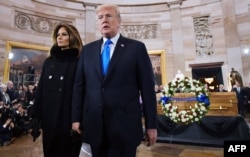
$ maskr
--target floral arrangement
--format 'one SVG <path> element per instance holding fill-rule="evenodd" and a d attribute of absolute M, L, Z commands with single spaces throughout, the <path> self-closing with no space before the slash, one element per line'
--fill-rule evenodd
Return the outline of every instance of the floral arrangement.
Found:
<path fill-rule="evenodd" d="M 176 78 L 170 82 L 168 84 L 164 89 L 162 92 L 161 102 L 162 106 L 162 108 L 166 116 L 170 117 L 171 120 L 176 123 L 185 124 L 190 124 L 195 122 L 199 122 L 205 115 L 208 112 L 210 103 L 209 98 L 209 93 L 207 89 L 208 88 L 205 88 L 204 84 L 197 80 L 186 77 L 182 77 L 184 78 Z M 192 101 L 196 102 L 192 108 L 191 105 L 189 110 L 179 110 L 178 107 L 173 105 L 173 101 L 179 101 L 171 97 L 173 97 L 175 93 L 192 93 L 194 96 L 194 98 L 187 98 L 183 100 L 186 101 Z"/>

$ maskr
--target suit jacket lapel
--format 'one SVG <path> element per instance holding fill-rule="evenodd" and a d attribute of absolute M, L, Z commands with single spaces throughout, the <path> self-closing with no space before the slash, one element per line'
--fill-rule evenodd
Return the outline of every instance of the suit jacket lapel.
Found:
<path fill-rule="evenodd" d="M 97 71 L 99 75 L 101 78 L 102 80 L 103 78 L 102 71 L 102 67 L 101 62 L 102 64 L 101 57 L 101 49 L 103 40 L 102 39 L 98 40 L 95 48 L 93 51 L 94 54 L 91 55 L 95 55 L 96 61 L 96 65 L 95 63 Z"/>
<path fill-rule="evenodd" d="M 114 70 L 114 68 L 117 63 L 124 52 L 126 44 L 125 45 L 125 41 L 126 41 L 124 37 L 120 36 L 117 42 L 116 46 L 114 50 L 113 55 L 110 61 L 109 66 L 106 77 L 108 77 L 111 73 L 112 75 L 112 70 Z"/>

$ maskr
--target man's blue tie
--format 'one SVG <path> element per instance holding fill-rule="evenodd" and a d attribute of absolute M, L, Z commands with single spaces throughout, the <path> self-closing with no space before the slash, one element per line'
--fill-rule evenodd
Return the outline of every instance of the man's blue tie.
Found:
<path fill-rule="evenodd" d="M 105 76 L 107 71 L 110 59 L 110 49 L 109 45 L 112 44 L 112 41 L 109 39 L 105 42 L 102 54 L 102 68 L 103 76 Z"/>

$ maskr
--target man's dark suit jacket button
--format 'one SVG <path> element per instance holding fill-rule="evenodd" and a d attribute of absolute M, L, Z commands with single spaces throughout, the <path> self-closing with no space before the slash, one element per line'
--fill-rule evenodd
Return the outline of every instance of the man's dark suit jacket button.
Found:
<path fill-rule="evenodd" d="M 61 92 L 62 90 L 62 88 L 58 88 L 60 89 L 57 91 Z"/>
<path fill-rule="evenodd" d="M 105 90 L 105 88 L 102 88 L 102 92 L 106 91 Z"/>

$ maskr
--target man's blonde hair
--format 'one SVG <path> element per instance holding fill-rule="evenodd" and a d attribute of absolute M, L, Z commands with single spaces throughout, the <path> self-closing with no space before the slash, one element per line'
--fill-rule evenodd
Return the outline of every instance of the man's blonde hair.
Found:
<path fill-rule="evenodd" d="M 117 16 L 119 19 L 120 21 L 121 19 L 120 11 L 118 6 L 113 4 L 103 4 L 98 6 L 97 6 L 96 10 L 96 14 L 98 14 L 99 11 L 104 8 L 108 8 L 114 10 L 116 12 Z"/>

